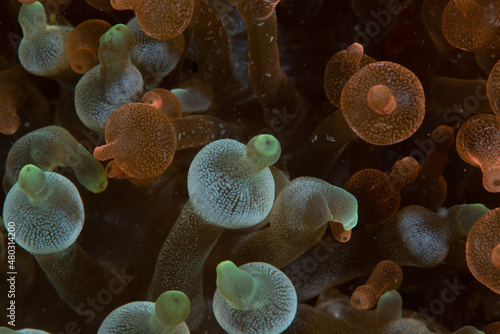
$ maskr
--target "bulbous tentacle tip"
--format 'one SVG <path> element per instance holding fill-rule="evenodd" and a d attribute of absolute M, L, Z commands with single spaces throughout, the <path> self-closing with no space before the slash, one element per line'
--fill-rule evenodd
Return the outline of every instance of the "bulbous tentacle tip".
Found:
<path fill-rule="evenodd" d="M 81 47 L 72 55 L 70 64 L 73 71 L 79 74 L 84 74 L 97 65 L 98 65 L 98 58 L 96 53 L 89 48 L 85 47 Z"/>
<path fill-rule="evenodd" d="M 491 168 L 487 170 L 483 170 L 483 185 L 485 189 L 489 192 L 493 193 L 497 193 L 500 192 L 500 168 L 494 167 L 496 168 Z"/>
<path fill-rule="evenodd" d="M 338 241 L 342 243 L 344 243 L 350 240 L 352 233 L 352 228 L 350 229 L 345 229 L 345 226 L 341 223 L 333 221 L 330 221 L 329 223 L 332 234 L 334 238 Z"/>
<path fill-rule="evenodd" d="M 28 164 L 23 167 L 19 173 L 18 181 L 20 188 L 27 196 L 31 197 L 35 197 L 37 193 L 39 193 L 44 186 L 46 181 L 46 177 L 44 172 L 36 166 L 31 164 Z"/>
<path fill-rule="evenodd" d="M 247 157 L 257 165 L 264 168 L 273 165 L 279 158 L 281 154 L 281 147 L 279 142 L 274 136 L 267 134 L 263 134 L 252 138 L 246 147 L 246 153 Z"/>
<path fill-rule="evenodd" d="M 0 113 L 0 133 L 7 135 L 11 135 L 15 133 L 19 128 L 20 124 L 20 120 L 16 113 L 17 112 L 10 112 L 10 113 L 2 115 L 2 113 Z"/>
<path fill-rule="evenodd" d="M 367 99 L 368 104 L 373 111 L 379 114 L 384 115 L 389 115 L 394 111 L 396 107 L 396 103 L 394 97 L 388 87 L 384 85 L 375 85 L 370 88 L 368 92 Z"/>
<path fill-rule="evenodd" d="M 356 42 L 356 43 L 351 44 L 346 50 L 347 50 L 348 54 L 361 54 L 361 56 L 364 52 L 364 49 L 362 45 L 361 44 Z"/>
<path fill-rule="evenodd" d="M 159 109 L 161 106 L 161 98 L 158 93 L 156 89 L 146 92 L 142 97 L 142 102 L 146 104 L 148 104 L 157 109 Z"/>
<path fill-rule="evenodd" d="M 85 186 L 90 191 L 94 193 L 100 193 L 104 191 L 107 187 L 108 183 L 107 177 L 104 175 L 101 176 L 103 177 L 99 177 L 99 179 L 94 182 Z"/>
<path fill-rule="evenodd" d="M 105 174 L 107 178 L 126 179 L 130 178 L 119 166 L 115 160 L 111 160 L 106 166 L 105 170 Z"/>
<path fill-rule="evenodd" d="M 500 269 L 500 244 L 497 244 L 493 249 L 491 253 L 491 258 L 493 263 L 496 267 Z"/>
<path fill-rule="evenodd" d="M 183 112 L 181 102 L 177 96 L 167 89 L 157 88 L 152 90 L 145 93 L 142 98 L 142 102 L 162 111 L 167 117 L 172 118 L 177 118 L 181 117 Z"/>
<path fill-rule="evenodd" d="M 384 292 L 380 297 L 377 302 L 377 309 L 384 310 L 401 310 L 403 302 L 400 293 L 396 290 L 391 290 Z"/>
<path fill-rule="evenodd" d="M 220 262 L 216 269 L 218 275 L 221 275 L 221 278 L 226 272 L 230 272 L 237 269 L 237 266 L 231 261 L 223 261 L 221 262 Z"/>
<path fill-rule="evenodd" d="M 254 280 L 251 275 L 247 272 L 238 268 L 232 261 L 223 261 L 216 267 L 217 275 L 217 288 L 220 294 L 228 303 L 228 304 L 237 309 L 243 310 L 247 308 L 247 304 L 250 303 L 255 292 Z"/>
<path fill-rule="evenodd" d="M 172 290 L 173 291 L 168 291 L 159 296 L 155 304 L 155 314 L 157 317 L 164 325 L 174 327 L 180 324 L 186 320 L 190 313 L 191 309 L 191 304 L 189 299 L 184 293 L 180 291 Z"/>
<path fill-rule="evenodd" d="M 132 32 L 129 27 L 123 24 L 117 24 L 109 29 L 106 33 L 101 36 L 100 41 L 102 47 L 106 48 L 110 48 L 125 52 L 130 52 L 135 44 L 135 39 Z"/>
<path fill-rule="evenodd" d="M 363 285 L 358 287 L 352 295 L 350 301 L 353 308 L 357 310 L 366 310 L 372 308 L 376 302 L 378 297 L 375 292 L 373 286 L 369 285 Z"/>
<path fill-rule="evenodd" d="M 349 231 L 357 225 L 358 221 L 358 215 L 356 210 L 356 213 L 352 216 L 350 220 L 347 220 L 343 222 L 343 226 L 346 231 Z"/>
<path fill-rule="evenodd" d="M 25 3 L 21 6 L 19 14 L 19 21 L 22 26 L 22 23 L 29 23 L 33 24 L 37 26 L 45 26 L 46 22 L 45 10 L 43 6 L 39 1 L 36 1 L 31 3 Z"/>
<path fill-rule="evenodd" d="M 466 236 L 474 225 L 480 218 L 486 214 L 491 211 L 489 208 L 482 204 L 478 203 L 472 204 L 466 204 L 457 206 L 458 210 L 456 213 L 457 221 L 459 223 L 458 227 L 462 235 Z"/>

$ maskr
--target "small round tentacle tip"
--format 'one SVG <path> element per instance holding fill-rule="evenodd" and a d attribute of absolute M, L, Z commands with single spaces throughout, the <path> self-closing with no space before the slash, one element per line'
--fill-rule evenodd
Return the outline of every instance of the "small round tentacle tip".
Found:
<path fill-rule="evenodd" d="M 19 173 L 18 183 L 20 188 L 30 199 L 35 200 L 39 200 L 43 199 L 47 195 L 45 194 L 47 187 L 45 173 L 35 165 L 29 164 L 24 166 Z"/>
<path fill-rule="evenodd" d="M 231 307 L 242 310 L 247 310 L 252 301 L 256 291 L 255 283 L 253 277 L 247 272 L 238 268 L 232 261 L 223 261 L 216 267 L 217 275 L 217 287 L 220 294 L 228 303 Z"/>
<path fill-rule="evenodd" d="M 483 181 L 484 188 L 488 191 L 493 193 L 497 193 L 500 192 L 500 166 L 496 165 L 495 166 L 486 170 L 483 174 L 482 183 Z"/>
<path fill-rule="evenodd" d="M 211 107 L 213 102 L 214 96 L 211 86 L 206 82 L 200 79 L 191 79 L 183 82 L 179 88 L 175 88 L 170 91 L 177 96 L 181 103 L 183 113 L 189 112 L 193 112 L 197 111 L 202 112 L 207 111 Z"/>
<path fill-rule="evenodd" d="M 172 118 L 176 118 L 181 117 L 183 112 L 181 103 L 177 96 L 170 91 L 166 89 L 161 88 L 157 88 L 150 91 L 144 94 L 142 98 L 142 102 L 151 106 L 164 112 L 167 117 Z"/>
<path fill-rule="evenodd" d="M 46 24 L 46 17 L 45 10 L 42 4 L 38 1 L 32 1 L 34 2 L 26 3 L 21 6 L 19 14 L 19 21 L 21 25 L 27 29 L 43 29 Z"/>
<path fill-rule="evenodd" d="M 123 50 L 126 52 L 131 52 L 134 45 L 135 41 L 134 37 L 131 31 L 126 25 L 122 24 L 118 24 L 111 27 L 106 33 L 101 36 L 100 43 L 106 45 L 106 49 L 110 49 Z"/>
<path fill-rule="evenodd" d="M 108 178 L 125 179 L 129 178 L 129 177 L 118 165 L 115 160 L 108 162 L 105 169 L 105 173 Z"/>
<path fill-rule="evenodd" d="M 111 143 L 100 146 L 95 148 L 93 154 L 96 159 L 101 161 L 105 161 L 113 158 L 114 150 L 114 146 L 112 141 Z"/>
<path fill-rule="evenodd" d="M 171 290 L 162 293 L 157 299 L 155 303 L 148 301 L 137 301 L 128 303 L 117 308 L 106 317 L 99 328 L 97 334 L 123 334 L 162 333 L 189 334 L 190 332 L 185 322 L 191 310 L 190 300 L 182 291 Z"/>
<path fill-rule="evenodd" d="M 76 73 L 80 74 L 84 74 L 92 68 L 98 64 L 98 60 L 97 53 L 89 48 L 84 47 L 80 47 L 72 53 L 71 58 L 71 67 Z"/>
<path fill-rule="evenodd" d="M 493 249 L 491 253 L 491 258 L 494 265 L 499 269 L 500 269 L 500 243 L 493 248 Z"/>
<path fill-rule="evenodd" d="M 333 237 L 338 241 L 342 243 L 348 242 L 350 240 L 352 233 L 352 229 L 350 229 L 346 230 L 343 224 L 338 222 L 332 221 L 329 222 L 329 223 L 332 234 Z"/>
<path fill-rule="evenodd" d="M 86 186 L 88 189 L 94 193 L 100 193 L 107 189 L 108 181 L 107 176 L 104 172 L 104 174 L 100 174 L 98 178 L 94 180 Z"/>
<path fill-rule="evenodd" d="M 350 300 L 351 305 L 354 309 L 359 310 L 367 310 L 375 306 L 378 297 L 375 292 L 373 286 L 369 285 L 362 285 L 357 288 L 353 293 Z"/>
<path fill-rule="evenodd" d="M 174 328 L 185 321 L 189 315 L 191 310 L 191 304 L 189 299 L 183 292 L 179 291 L 171 290 L 173 291 L 168 291 L 160 295 L 156 301 L 155 305 L 154 310 L 156 316 L 164 325 L 169 327 Z"/>
<path fill-rule="evenodd" d="M 346 50 L 347 54 L 346 55 L 345 61 L 342 62 L 342 66 L 340 68 L 345 69 L 350 66 L 348 65 L 354 63 L 356 62 L 351 62 L 351 60 L 357 61 L 359 63 L 364 53 L 364 49 L 362 45 L 358 43 L 352 43 Z"/>
<path fill-rule="evenodd" d="M 5 135 L 11 135 L 15 133 L 19 128 L 20 124 L 20 120 L 15 111 L 10 110 L 10 111 L 5 110 L 7 111 L 0 111 L 0 133 L 4 134 Z"/>
<path fill-rule="evenodd" d="M 367 95 L 367 100 L 368 104 L 373 111 L 382 115 L 389 115 L 393 112 L 396 107 L 395 99 L 393 95 L 387 86 L 382 85 L 378 84 L 380 85 L 375 85 L 370 88 Z"/>
<path fill-rule="evenodd" d="M 281 154 L 281 147 L 279 141 L 273 136 L 268 134 L 264 134 L 255 137 L 250 140 L 246 147 L 246 154 L 255 164 L 263 167 L 267 167 L 273 165 L 279 158 Z"/>

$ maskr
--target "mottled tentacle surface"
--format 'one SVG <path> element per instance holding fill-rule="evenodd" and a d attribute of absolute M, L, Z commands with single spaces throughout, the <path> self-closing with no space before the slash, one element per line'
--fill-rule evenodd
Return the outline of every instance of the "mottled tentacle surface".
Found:
<path fill-rule="evenodd" d="M 236 245 L 233 251 L 233 257 L 237 263 L 241 264 L 258 260 L 280 268 L 287 264 L 321 239 L 328 226 L 328 222 L 333 221 L 341 223 L 345 230 L 350 230 L 356 225 L 358 217 L 358 204 L 355 197 L 343 189 L 333 186 L 322 180 L 310 177 L 300 177 L 293 180 L 284 187 L 276 199 L 272 210 L 269 215 L 270 221 L 269 227 L 248 235 Z"/>
<path fill-rule="evenodd" d="M 89 190 L 95 193 L 103 192 L 107 186 L 107 181 L 102 164 L 93 157 L 68 131 L 61 127 L 57 126 L 49 126 L 31 132 L 17 140 L 11 148 L 7 157 L 6 164 L 6 173 L 3 180 L 3 185 L 6 193 L 13 185 L 17 181 L 20 170 L 27 164 L 33 164 L 45 171 L 53 171 L 60 167 L 68 167 L 72 168 L 76 175 L 78 180 Z"/>

